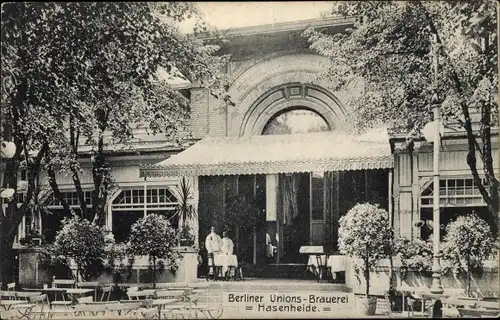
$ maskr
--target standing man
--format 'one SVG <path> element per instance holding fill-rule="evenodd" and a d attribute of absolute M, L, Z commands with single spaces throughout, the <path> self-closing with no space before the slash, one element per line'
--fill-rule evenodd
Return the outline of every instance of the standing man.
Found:
<path fill-rule="evenodd" d="M 215 231 L 215 227 L 211 227 L 211 231 L 209 235 L 207 235 L 205 243 L 205 245 L 207 252 L 208 260 L 208 264 L 209 270 L 207 278 L 207 280 L 210 275 L 213 275 L 215 280 L 215 275 L 214 268 L 215 270 L 214 259 L 214 255 L 216 255 L 220 253 L 221 249 L 222 241 L 220 237 Z"/>

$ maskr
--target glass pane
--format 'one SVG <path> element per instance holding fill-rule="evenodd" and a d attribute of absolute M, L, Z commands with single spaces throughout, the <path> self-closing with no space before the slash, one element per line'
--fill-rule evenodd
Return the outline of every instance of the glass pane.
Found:
<path fill-rule="evenodd" d="M 306 109 L 297 109 L 293 110 L 290 110 L 277 114 L 268 122 L 263 131 L 262 135 L 272 135 L 289 134 L 300 133 L 315 132 L 328 131 L 329 127 L 325 120 L 321 116 L 314 112 Z"/>
<path fill-rule="evenodd" d="M 312 219 L 315 220 L 323 220 L 323 212 L 324 214 L 323 208 L 313 208 L 312 211 Z"/>

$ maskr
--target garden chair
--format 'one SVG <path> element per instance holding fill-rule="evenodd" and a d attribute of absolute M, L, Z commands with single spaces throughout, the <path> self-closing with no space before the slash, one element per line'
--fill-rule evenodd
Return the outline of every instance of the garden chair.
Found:
<path fill-rule="evenodd" d="M 97 293 L 98 289 L 100 286 L 99 282 L 95 281 L 93 282 L 77 282 L 76 287 L 79 288 L 93 288 L 94 290 L 94 300 L 98 301 L 97 300 Z"/>
<path fill-rule="evenodd" d="M 53 276 L 52 287 L 55 288 L 74 288 L 75 286 L 76 281 L 71 279 L 57 279 Z M 62 290 L 61 292 L 61 296 L 62 300 L 57 300 L 57 294 L 55 294 L 55 300 L 51 302 L 51 306 L 65 306 L 67 307 L 72 304 L 72 301 L 66 301 L 65 294 Z"/>
<path fill-rule="evenodd" d="M 112 286 L 102 287 L 102 293 L 100 301 L 104 301 L 103 300 L 107 293 L 107 297 L 105 301 L 109 301 L 112 291 Z"/>
<path fill-rule="evenodd" d="M 11 292 L 15 291 L 16 283 L 14 282 L 10 283 L 8 283 L 7 286 L 7 291 L 13 291 Z"/>

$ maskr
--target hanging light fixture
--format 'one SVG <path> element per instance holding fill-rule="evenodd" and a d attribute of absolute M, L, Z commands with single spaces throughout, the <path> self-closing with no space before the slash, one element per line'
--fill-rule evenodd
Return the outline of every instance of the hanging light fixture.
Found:
<path fill-rule="evenodd" d="M 14 157 L 16 150 L 16 146 L 13 142 L 9 141 L 2 141 L 1 144 L 1 156 L 4 158 L 9 159 L 13 157 Z"/>

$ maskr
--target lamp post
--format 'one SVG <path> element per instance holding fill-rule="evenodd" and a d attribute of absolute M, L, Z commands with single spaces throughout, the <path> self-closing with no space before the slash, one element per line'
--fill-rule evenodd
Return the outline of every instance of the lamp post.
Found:
<path fill-rule="evenodd" d="M 440 192 L 439 188 L 440 182 L 439 161 L 440 151 L 441 121 L 440 111 L 441 107 L 438 95 L 438 58 L 439 48 L 436 37 L 434 34 L 432 41 L 433 74 L 434 77 L 433 82 L 433 94 L 431 104 L 433 112 L 433 121 L 426 125 L 430 134 L 425 134 L 426 140 L 433 143 L 433 184 L 434 188 L 433 197 L 433 257 L 432 276 L 433 278 L 431 288 L 431 293 L 442 293 L 443 291 L 440 277 L 441 277 L 440 255 L 439 251 L 440 243 Z"/>

